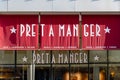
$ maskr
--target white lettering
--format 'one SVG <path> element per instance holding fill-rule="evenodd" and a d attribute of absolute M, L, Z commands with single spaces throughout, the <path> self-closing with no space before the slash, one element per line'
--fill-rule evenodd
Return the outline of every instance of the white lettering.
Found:
<path fill-rule="evenodd" d="M 74 62 L 74 58 L 73 54 L 70 54 L 70 63 L 74 63 L 73 60 Z"/>
<path fill-rule="evenodd" d="M 78 63 L 78 58 L 77 60 L 78 53 L 75 53 L 75 63 Z"/>
<path fill-rule="evenodd" d="M 88 58 L 86 53 L 84 53 L 84 63 L 87 63 L 87 58 Z"/>
<path fill-rule="evenodd" d="M 59 63 L 63 63 L 63 54 L 59 54 L 58 57 L 58 61 Z"/>
<path fill-rule="evenodd" d="M 41 55 L 37 54 L 37 59 L 36 63 L 40 63 L 40 56 Z"/>
<path fill-rule="evenodd" d="M 35 54 L 34 52 L 33 57 L 33 63 L 41 64 L 48 63 L 60 63 L 58 64 L 67 63 L 87 63 L 88 61 L 88 57 L 86 53 L 81 53 L 83 52 L 79 53 L 70 53 L 70 57 L 68 54 L 58 53 L 60 54 L 55 53 L 57 54 L 52 54 L 52 55 L 51 57 L 50 53 L 43 53 L 37 54 L 39 53 Z"/>
<path fill-rule="evenodd" d="M 59 25 L 59 36 L 61 36 L 61 32 L 64 37 L 64 25 L 60 26 L 62 25 Z"/>
<path fill-rule="evenodd" d="M 72 36 L 71 34 L 70 25 L 68 25 L 67 34 L 66 36 L 69 36 L 67 35 Z"/>
<path fill-rule="evenodd" d="M 26 24 L 26 36 L 31 36 L 30 33 L 30 25 Z"/>
<path fill-rule="evenodd" d="M 94 36 L 94 32 L 92 31 L 93 29 L 94 24 L 90 24 L 90 36 Z"/>
<path fill-rule="evenodd" d="M 44 57 L 43 59 L 44 53 L 41 54 L 42 63 L 44 64 Z"/>
<path fill-rule="evenodd" d="M 42 38 L 44 35 L 44 28 L 45 24 L 41 24 L 42 30 Z"/>
<path fill-rule="evenodd" d="M 100 27 L 97 23 L 96 25 L 96 36 L 101 36 L 100 33 Z"/>
<path fill-rule="evenodd" d="M 78 23 L 77 25 L 73 25 L 73 36 L 78 36 Z"/>
<path fill-rule="evenodd" d="M 89 37 L 97 36 L 101 36 L 100 33 L 100 27 L 97 23 L 96 25 L 92 24 L 88 25 L 89 24 L 85 24 L 84 27 L 84 36 L 86 37 L 91 36 Z M 87 30 L 88 30 L 88 31 L 87 32 Z"/>
<path fill-rule="evenodd" d="M 83 53 L 79 53 L 80 59 L 80 63 L 83 63 L 82 56 Z"/>
<path fill-rule="evenodd" d="M 23 24 L 20 24 L 20 36 L 22 36 L 25 30 L 25 28 Z"/>
<path fill-rule="evenodd" d="M 33 62 L 34 64 L 36 60 L 36 56 L 34 52 L 33 54 Z"/>
<path fill-rule="evenodd" d="M 68 56 L 66 55 L 65 54 L 64 63 L 68 63 Z"/>
<path fill-rule="evenodd" d="M 34 30 L 36 24 L 30 24 L 32 25 L 26 24 L 25 26 L 22 24 L 20 24 L 20 36 L 22 37 L 25 32 L 25 36 L 28 37 L 32 37 L 30 36 L 35 37 L 36 35 L 34 34 L 36 34 Z M 31 27 L 30 28 L 30 26 L 31 26 Z"/>
<path fill-rule="evenodd" d="M 55 60 L 54 54 L 53 56 L 52 54 L 52 59 L 51 63 L 56 63 Z"/>
<path fill-rule="evenodd" d="M 35 37 L 36 35 L 35 36 L 34 28 L 36 24 L 32 24 L 32 36 Z"/>
<path fill-rule="evenodd" d="M 50 36 L 54 36 L 54 32 L 51 24 L 49 34 L 49 38 Z"/>
<path fill-rule="evenodd" d="M 49 63 L 49 53 L 46 53 L 46 63 Z"/>
<path fill-rule="evenodd" d="M 86 28 L 89 26 L 86 24 L 84 26 L 84 36 L 87 37 L 89 35 L 87 31 L 86 32 Z"/>

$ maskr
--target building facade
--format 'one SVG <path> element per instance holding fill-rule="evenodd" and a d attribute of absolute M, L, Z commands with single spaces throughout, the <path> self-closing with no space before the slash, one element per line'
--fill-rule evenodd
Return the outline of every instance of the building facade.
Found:
<path fill-rule="evenodd" d="M 120 78 L 120 49 L 119 27 L 120 25 L 120 0 L 64 0 L 64 2 L 60 0 L 5 0 L 1 0 L 0 3 L 0 79 L 3 80 L 119 80 Z"/>

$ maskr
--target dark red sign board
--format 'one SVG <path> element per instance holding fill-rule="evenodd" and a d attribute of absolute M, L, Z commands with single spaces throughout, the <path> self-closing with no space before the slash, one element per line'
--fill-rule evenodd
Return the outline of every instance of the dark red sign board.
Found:
<path fill-rule="evenodd" d="M 120 35 L 119 31 L 120 33 L 120 15 L 83 15 L 82 18 L 82 49 L 87 50 L 97 50 L 101 49 L 99 50 L 104 49 L 120 49 L 120 38 L 119 33 Z"/>
<path fill-rule="evenodd" d="M 40 37 L 40 49 L 45 50 L 70 50 L 79 49 L 79 15 L 41 15 L 40 20 L 41 18 L 40 22 L 41 20 L 40 29 L 41 34 Z"/>
<path fill-rule="evenodd" d="M 38 49 L 38 15 L 0 15 L 0 50 L 31 50 Z"/>

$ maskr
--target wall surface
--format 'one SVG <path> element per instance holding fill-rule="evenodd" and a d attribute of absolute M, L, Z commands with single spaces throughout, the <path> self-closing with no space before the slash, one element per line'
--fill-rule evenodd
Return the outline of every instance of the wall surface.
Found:
<path fill-rule="evenodd" d="M 48 11 L 53 12 L 57 12 L 55 11 L 62 12 L 77 12 L 81 11 L 79 12 L 94 11 L 99 11 L 104 12 L 102 11 L 109 12 L 111 11 L 114 12 L 112 11 L 116 12 L 120 12 L 120 0 L 0 0 L 0 11 L 2 12 L 11 11 L 9 12 L 14 11 L 37 11 L 50 12 Z"/>

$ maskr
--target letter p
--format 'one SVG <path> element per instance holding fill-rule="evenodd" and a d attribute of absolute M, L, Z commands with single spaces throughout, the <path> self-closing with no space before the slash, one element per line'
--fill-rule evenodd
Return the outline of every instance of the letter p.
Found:
<path fill-rule="evenodd" d="M 20 24 L 20 36 L 22 37 L 23 34 L 25 30 L 25 28 L 23 24 Z"/>

